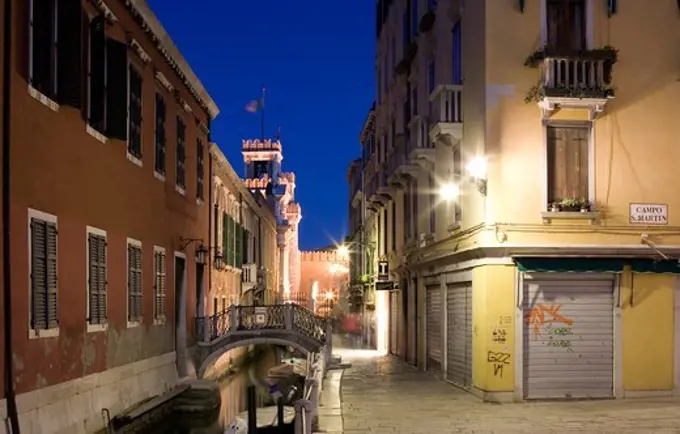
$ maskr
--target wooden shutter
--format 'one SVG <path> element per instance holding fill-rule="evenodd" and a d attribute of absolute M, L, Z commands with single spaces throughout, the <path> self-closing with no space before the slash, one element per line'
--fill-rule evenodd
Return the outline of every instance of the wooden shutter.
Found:
<path fill-rule="evenodd" d="M 32 67 L 30 79 L 31 85 L 43 94 L 54 99 L 54 88 L 53 77 L 54 65 L 53 60 L 54 48 L 53 44 L 54 26 L 55 22 L 54 17 L 54 1 L 34 0 L 32 7 L 31 27 L 32 37 Z"/>
<path fill-rule="evenodd" d="M 180 117 L 177 117 L 177 128 L 176 135 L 177 139 L 176 160 L 176 177 L 177 175 L 176 184 L 184 189 L 186 187 L 185 176 L 185 161 L 186 157 L 185 144 L 185 125 L 183 121 Z"/>
<path fill-rule="evenodd" d="M 98 316 L 100 324 L 106 324 L 108 316 L 107 301 L 107 291 L 108 287 L 107 276 L 107 242 L 105 237 L 99 236 L 98 239 L 97 257 L 98 291 Z"/>
<path fill-rule="evenodd" d="M 228 214 L 224 211 L 222 218 L 222 247 L 223 259 L 228 262 Z"/>
<path fill-rule="evenodd" d="M 235 222 L 235 229 L 234 233 L 235 243 L 235 267 L 240 268 L 242 264 L 242 228 L 239 223 Z"/>
<path fill-rule="evenodd" d="M 92 19 L 90 26 L 90 51 L 89 74 L 89 124 L 101 132 L 105 132 L 105 115 L 106 93 L 106 21 L 105 16 L 101 15 Z"/>
<path fill-rule="evenodd" d="M 128 152 L 138 158 L 142 157 L 141 135 L 142 115 L 142 89 L 143 81 L 141 76 L 134 66 L 129 65 L 129 103 Z"/>
<path fill-rule="evenodd" d="M 107 321 L 107 279 L 106 275 L 107 249 L 106 238 L 100 235 L 90 234 L 88 238 L 89 262 L 89 320 L 90 324 L 105 324 Z"/>
<path fill-rule="evenodd" d="M 128 244 L 128 321 L 140 321 L 142 314 L 142 252 L 140 247 Z"/>
<path fill-rule="evenodd" d="M 47 231 L 45 222 L 34 218 L 31 221 L 31 321 L 31 325 L 32 329 L 47 329 L 47 280 L 46 241 Z"/>
<path fill-rule="evenodd" d="M 49 222 L 46 225 L 46 255 L 46 320 L 48 328 L 54 328 L 58 327 L 58 287 L 57 250 L 57 228 L 55 223 Z"/>
<path fill-rule="evenodd" d="M 588 174 L 589 170 L 588 153 L 588 141 L 589 129 L 584 127 L 548 127 L 548 175 L 549 201 L 553 202 L 568 199 L 588 198 Z"/>
<path fill-rule="evenodd" d="M 57 62 L 58 84 L 58 103 L 80 108 L 82 104 L 81 88 L 82 76 L 82 64 L 81 60 L 82 48 L 82 17 L 81 0 L 58 0 L 58 57 Z M 34 1 L 34 4 L 41 1 Z"/>
<path fill-rule="evenodd" d="M 108 137 L 123 140 L 127 140 L 128 98 L 128 75 L 127 44 L 113 39 L 106 39 L 106 79 L 106 133 Z"/>
<path fill-rule="evenodd" d="M 227 217 L 227 264 L 234 267 L 234 220 L 229 214 Z"/>
<path fill-rule="evenodd" d="M 156 308 L 155 317 L 157 319 L 165 319 L 165 299 L 166 293 L 165 254 L 161 252 L 156 252 L 155 257 L 155 310 Z"/>

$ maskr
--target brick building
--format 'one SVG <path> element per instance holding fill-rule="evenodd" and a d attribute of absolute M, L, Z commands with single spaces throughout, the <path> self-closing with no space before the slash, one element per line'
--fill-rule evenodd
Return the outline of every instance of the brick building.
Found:
<path fill-rule="evenodd" d="M 169 388 L 190 371 L 185 358 L 207 267 L 197 262 L 198 240 L 209 240 L 209 122 L 219 113 L 216 106 L 144 0 L 53 0 L 12 0 L 12 53 L 10 61 L 11 94 L 2 96 L 10 111 L 10 135 L 2 146 L 11 146 L 8 198 L 11 210 L 9 224 L 10 277 L 11 302 L 11 374 L 22 433 L 91 432 L 103 426 L 101 412 L 104 407 L 113 415 L 129 405 Z"/>
<path fill-rule="evenodd" d="M 349 280 L 349 256 L 333 248 L 332 250 L 312 251 L 301 251 L 301 275 L 300 292 L 294 295 L 293 300 L 299 304 L 307 306 L 318 314 L 323 315 L 328 315 L 336 304 L 346 314 L 349 310 L 347 292 Z"/>

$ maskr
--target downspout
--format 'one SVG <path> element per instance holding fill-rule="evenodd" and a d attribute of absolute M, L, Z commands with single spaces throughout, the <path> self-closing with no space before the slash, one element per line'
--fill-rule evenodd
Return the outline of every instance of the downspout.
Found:
<path fill-rule="evenodd" d="M 7 411 L 10 422 L 11 433 L 16 434 L 20 432 L 13 382 L 14 378 L 12 370 L 12 356 L 13 352 L 12 343 L 12 322 L 11 277 L 10 214 L 10 135 L 11 117 L 10 113 L 11 107 L 11 69 L 12 43 L 11 39 L 13 27 L 12 22 L 12 6 L 13 0 L 4 0 L 3 67 L 3 81 L 2 86 L 3 90 L 2 139 L 2 218 L 3 240 L 2 244 L 3 254 L 4 345 L 3 352 L 5 357 L 4 376 L 4 389 L 7 405 Z"/>
<path fill-rule="evenodd" d="M 212 287 L 212 271 L 214 263 L 214 259 L 217 252 L 218 247 L 213 236 L 213 224 L 217 225 L 217 221 L 213 222 L 212 221 L 215 214 L 214 210 L 213 199 L 213 156 L 209 146 L 209 179 L 208 210 L 208 244 L 210 247 L 208 257 L 207 286 L 202 293 L 205 300 L 203 304 L 204 308 L 203 316 L 207 317 L 206 313 L 208 309 L 206 305 L 208 300 L 206 295 L 209 294 Z M 209 138 L 207 143 L 211 143 Z"/>

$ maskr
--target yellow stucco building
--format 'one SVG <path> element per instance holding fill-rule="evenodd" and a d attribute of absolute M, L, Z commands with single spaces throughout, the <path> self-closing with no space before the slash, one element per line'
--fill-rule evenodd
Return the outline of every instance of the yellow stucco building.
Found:
<path fill-rule="evenodd" d="M 375 152 L 364 153 L 364 195 L 376 218 L 378 259 L 389 261 L 389 279 L 399 283 L 399 290 L 377 294 L 390 352 L 488 400 L 506 401 L 531 399 L 606 398 L 672 394 L 680 389 L 680 213 L 680 200 L 674 175 L 680 154 L 677 106 L 680 96 L 678 2 L 673 0 L 638 1 L 554 0 L 448 0 L 430 1 L 378 0 L 377 69 L 378 85 L 374 127 Z"/>

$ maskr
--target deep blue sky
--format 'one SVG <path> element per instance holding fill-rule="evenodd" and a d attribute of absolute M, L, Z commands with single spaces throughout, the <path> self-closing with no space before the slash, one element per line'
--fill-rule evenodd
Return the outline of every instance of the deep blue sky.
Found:
<path fill-rule="evenodd" d="M 242 139 L 260 137 L 260 116 L 243 110 L 248 102 L 259 97 L 262 84 L 266 85 L 266 134 L 272 138 L 280 125 L 284 153 L 283 170 L 295 172 L 297 177 L 297 198 L 302 207 L 300 248 L 306 250 L 323 247 L 347 234 L 348 190 L 346 175 L 349 163 L 360 154 L 358 135 L 374 97 L 374 47 L 375 35 L 374 2 L 366 0 L 343 0 L 339 2 L 312 0 L 200 0 L 191 8 L 186 0 L 147 0 L 150 5 L 221 110 L 212 127 L 212 135 L 238 173 L 243 175 L 243 162 L 240 149 Z"/>

